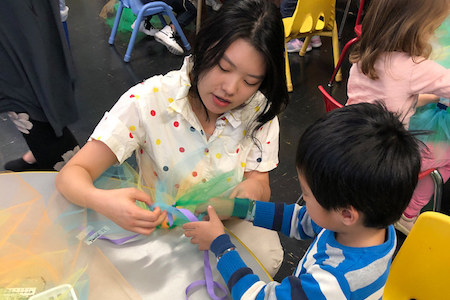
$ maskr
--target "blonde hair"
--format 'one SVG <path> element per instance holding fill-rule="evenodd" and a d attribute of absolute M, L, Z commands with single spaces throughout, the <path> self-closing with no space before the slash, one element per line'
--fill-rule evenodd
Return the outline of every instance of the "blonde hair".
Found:
<path fill-rule="evenodd" d="M 419 57 L 428 58 L 432 49 L 431 45 L 429 41 L 434 32 L 442 23 L 449 14 L 450 0 L 372 0 L 362 23 L 362 33 L 360 39 L 356 44 L 350 56 L 350 60 L 353 64 L 359 62 L 362 73 L 372 79 L 378 79 L 374 66 L 380 54 L 387 52 L 397 51 L 406 53 L 413 57 Z"/>

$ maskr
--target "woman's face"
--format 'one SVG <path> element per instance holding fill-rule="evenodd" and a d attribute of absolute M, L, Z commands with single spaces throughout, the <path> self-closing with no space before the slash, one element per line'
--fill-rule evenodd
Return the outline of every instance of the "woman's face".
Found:
<path fill-rule="evenodd" d="M 201 75 L 198 82 L 198 91 L 202 101 L 207 109 L 209 117 L 214 120 L 221 115 L 226 112 L 241 105 L 251 97 L 259 88 L 264 78 L 266 71 L 266 65 L 263 55 L 244 39 L 238 39 L 232 43 L 224 53 L 218 64 L 202 74 Z"/>

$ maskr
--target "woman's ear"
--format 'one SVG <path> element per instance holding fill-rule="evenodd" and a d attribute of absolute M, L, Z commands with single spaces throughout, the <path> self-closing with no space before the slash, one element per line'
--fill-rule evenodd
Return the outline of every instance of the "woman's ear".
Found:
<path fill-rule="evenodd" d="M 360 218 L 360 213 L 352 206 L 347 207 L 349 208 L 344 208 L 340 210 L 340 214 L 342 222 L 344 225 L 349 226 L 353 225 L 358 222 Z"/>

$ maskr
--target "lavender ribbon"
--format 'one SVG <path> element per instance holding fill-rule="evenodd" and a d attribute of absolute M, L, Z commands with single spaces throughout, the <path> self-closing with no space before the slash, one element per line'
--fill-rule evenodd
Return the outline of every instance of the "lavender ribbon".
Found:
<path fill-rule="evenodd" d="M 216 300 L 222 300 L 226 299 L 227 291 L 221 284 L 213 280 L 212 272 L 209 259 L 209 251 L 205 249 L 204 254 L 204 271 L 205 279 L 196 281 L 192 283 L 187 287 L 185 292 L 186 294 L 186 300 L 189 298 L 189 294 L 193 289 L 197 287 L 206 285 L 207 291 L 211 299 Z M 194 221 L 198 221 L 197 217 L 188 210 L 186 209 L 180 209 L 178 210 L 187 217 L 189 221 L 193 222 Z M 215 294 L 214 287 L 216 287 L 222 291 L 226 296 L 220 297 Z"/>

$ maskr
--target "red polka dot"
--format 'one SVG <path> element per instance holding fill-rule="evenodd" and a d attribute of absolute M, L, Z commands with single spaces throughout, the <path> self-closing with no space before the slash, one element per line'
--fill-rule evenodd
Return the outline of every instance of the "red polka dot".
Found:
<path fill-rule="evenodd" d="M 154 171 L 153 173 L 156 178 L 158 176 L 156 172 Z"/>
<path fill-rule="evenodd" d="M 270 144 L 270 141 L 268 141 L 267 144 Z"/>
<path fill-rule="evenodd" d="M 221 119 L 225 121 L 226 119 L 226 117 L 222 117 Z"/>
<path fill-rule="evenodd" d="M 181 148 L 180 146 L 179 151 L 183 153 L 184 151 L 185 153 L 185 150 L 182 146 Z"/>
<path fill-rule="evenodd" d="M 136 95 L 132 94 L 131 93 L 130 98 L 134 98 L 135 96 Z"/>
<path fill-rule="evenodd" d="M 178 189 L 180 187 L 179 184 L 175 184 L 175 188 Z"/>
<path fill-rule="evenodd" d="M 130 131 L 129 137 L 132 138 L 133 138 L 133 136 L 131 132 Z"/>
<path fill-rule="evenodd" d="M 155 116 L 156 114 L 157 113 L 153 110 L 150 111 L 151 116 Z"/>
<path fill-rule="evenodd" d="M 146 140 L 143 142 L 146 143 Z"/>
<path fill-rule="evenodd" d="M 236 153 L 239 153 L 239 150 L 241 149 L 237 148 L 236 151 Z"/>
<path fill-rule="evenodd" d="M 192 171 L 192 176 L 195 177 L 197 177 L 198 174 L 195 170 L 193 173 Z"/>
<path fill-rule="evenodd" d="M 180 122 L 176 121 L 173 123 L 174 127 L 179 127 L 179 123 Z"/>
<path fill-rule="evenodd" d="M 140 149 L 140 153 L 143 154 L 143 149 Z"/>
<path fill-rule="evenodd" d="M 260 127 L 260 130 L 264 129 L 263 128 L 263 127 L 264 126 Z"/>
<path fill-rule="evenodd" d="M 209 153 L 209 149 L 207 148 L 205 148 L 204 152 L 207 153 Z"/>

